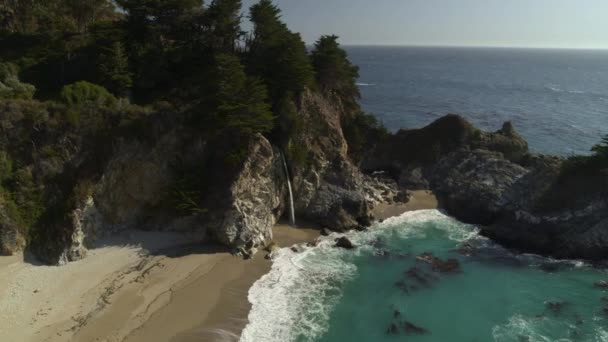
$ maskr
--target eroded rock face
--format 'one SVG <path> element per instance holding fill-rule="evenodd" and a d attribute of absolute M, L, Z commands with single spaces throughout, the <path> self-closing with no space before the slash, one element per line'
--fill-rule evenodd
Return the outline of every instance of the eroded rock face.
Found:
<path fill-rule="evenodd" d="M 482 233 L 507 246 L 525 251 L 565 258 L 604 259 L 608 257 L 608 175 L 598 172 L 588 175 L 573 173 L 564 176 L 564 158 L 528 154 L 526 143 L 515 131 L 511 123 L 506 123 L 501 130 L 493 133 L 481 132 L 458 116 L 449 115 L 420 130 L 400 131 L 382 146 L 378 146 L 363 164 L 369 172 L 382 168 L 391 174 L 401 185 L 412 188 L 428 186 L 437 196 L 441 206 L 454 216 L 466 222 L 482 225 Z"/>
<path fill-rule="evenodd" d="M 431 172 L 431 187 L 439 198 L 442 206 L 462 220 L 469 223 L 484 224 L 492 223 L 508 203 L 509 199 L 506 194 L 511 187 L 529 171 L 524 168 L 505 159 L 501 153 L 484 150 L 468 151 L 464 150 L 451 153 L 440 160 Z"/>
<path fill-rule="evenodd" d="M 24 249 L 25 247 L 25 238 L 21 234 L 16 224 L 10 217 L 6 211 L 6 209 L 0 201 L 0 255 L 9 256 Z"/>
<path fill-rule="evenodd" d="M 207 226 L 218 241 L 236 249 L 244 249 L 248 251 L 261 245 L 267 240 L 272 240 L 272 227 L 277 221 L 282 212 L 285 192 L 285 178 L 279 154 L 263 136 L 257 135 L 249 144 L 247 155 L 241 169 L 228 187 L 225 198 L 220 201 L 224 204 L 212 208 L 208 213 L 202 216 L 203 221 L 208 220 Z"/>
<path fill-rule="evenodd" d="M 352 229 L 369 221 L 370 213 L 370 204 L 365 195 L 363 176 L 358 168 L 352 164 L 347 155 L 348 147 L 341 128 L 341 109 L 317 94 L 306 92 L 302 97 L 300 105 L 300 113 L 305 126 L 297 135 L 293 143 L 304 144 L 307 148 L 309 165 L 294 167 L 294 194 L 297 217 L 303 217 L 327 227 L 332 230 L 341 231 Z"/>
<path fill-rule="evenodd" d="M 108 224 L 114 226 L 114 229 L 128 228 L 137 225 L 147 213 L 146 211 L 158 205 L 168 191 L 174 176 L 171 164 L 178 153 L 179 135 L 175 132 L 164 135 L 153 147 L 145 144 L 134 142 L 123 145 L 108 164 L 94 195 L 95 205 Z"/>

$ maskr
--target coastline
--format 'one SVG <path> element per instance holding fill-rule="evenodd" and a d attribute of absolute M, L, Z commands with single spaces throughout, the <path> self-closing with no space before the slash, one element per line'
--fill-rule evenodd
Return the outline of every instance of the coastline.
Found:
<path fill-rule="evenodd" d="M 58 342 L 63 341 L 123 341 L 128 342 L 151 341 L 190 342 L 199 341 L 237 341 L 248 322 L 247 318 L 251 307 L 247 297 L 249 288 L 271 268 L 271 261 L 264 258 L 267 253 L 260 251 L 250 261 L 230 255 L 225 249 L 217 246 L 195 246 L 188 243 L 188 237 L 178 234 L 129 232 L 126 237 L 115 238 L 91 253 L 88 258 L 61 267 L 39 266 L 26 263 L 18 256 L 0 258 L 0 332 L 7 340 Z M 278 223 L 273 229 L 274 241 L 280 248 L 313 241 L 320 236 L 319 227 L 302 222 L 297 229 Z M 376 217 L 381 220 L 409 211 L 437 208 L 437 202 L 431 192 L 415 191 L 408 204 L 378 205 L 375 212 Z"/>

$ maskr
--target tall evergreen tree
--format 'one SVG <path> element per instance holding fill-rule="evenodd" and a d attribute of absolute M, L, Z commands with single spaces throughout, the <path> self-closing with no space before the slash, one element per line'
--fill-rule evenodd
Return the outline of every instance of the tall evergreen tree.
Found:
<path fill-rule="evenodd" d="M 598 158 L 599 157 L 604 158 L 608 160 L 608 135 L 607 135 L 601 140 L 603 141 L 599 144 L 595 145 L 592 149 L 592 150 Z"/>
<path fill-rule="evenodd" d="M 250 72 L 262 78 L 267 85 L 274 104 L 278 104 L 288 93 L 299 94 L 307 87 L 311 87 L 314 82 L 314 73 L 308 55 L 305 44 L 298 33 L 292 33 L 280 19 L 280 9 L 269 0 L 261 0 L 260 2 L 252 6 L 250 10 L 250 18 L 253 24 L 253 32 L 248 43 L 248 65 Z"/>
<path fill-rule="evenodd" d="M 340 46 L 338 42 L 338 37 L 334 35 L 326 36 L 321 37 L 315 44 L 312 54 L 312 61 L 316 74 L 316 80 L 318 85 L 323 92 L 329 95 L 336 95 L 340 98 L 347 104 L 354 104 L 360 97 L 360 91 L 356 84 L 356 80 L 359 76 L 358 71 L 358 67 L 351 64 L 345 51 Z"/>
<path fill-rule="evenodd" d="M 265 86 L 257 79 L 246 75 L 244 67 L 236 56 L 229 54 L 221 54 L 215 57 L 215 66 L 210 78 L 209 90 L 204 95 L 205 100 L 200 111 L 209 115 L 204 120 L 208 129 L 217 132 L 230 131 L 240 135 L 249 135 L 260 132 L 264 133 L 270 131 L 273 126 L 273 117 L 269 103 Z"/>
<path fill-rule="evenodd" d="M 104 86 L 117 95 L 122 96 L 126 95 L 128 90 L 133 85 L 132 75 L 129 69 L 129 64 L 126 52 L 121 42 L 115 42 L 109 47 L 105 48 L 100 58 L 100 61 L 98 65 L 98 71 Z"/>
<path fill-rule="evenodd" d="M 241 11 L 242 4 L 241 0 L 213 0 L 202 16 L 201 19 L 201 25 L 203 30 L 202 34 L 204 38 L 203 45 L 216 53 L 230 53 L 235 52 L 238 40 L 244 35 L 240 27 L 242 18 Z"/>

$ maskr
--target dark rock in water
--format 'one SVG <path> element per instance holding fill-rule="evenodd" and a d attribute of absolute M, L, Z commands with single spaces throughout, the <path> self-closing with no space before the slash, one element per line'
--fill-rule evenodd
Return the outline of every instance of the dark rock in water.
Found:
<path fill-rule="evenodd" d="M 393 314 L 393 317 L 396 318 L 400 318 L 402 314 L 401 313 L 400 311 L 396 310 L 395 310 Z"/>
<path fill-rule="evenodd" d="M 398 280 L 394 285 L 403 292 L 407 294 L 411 291 L 410 290 L 407 284 L 402 280 Z"/>
<path fill-rule="evenodd" d="M 412 267 L 405 273 L 408 278 L 425 287 L 430 287 L 433 280 L 437 280 L 433 276 L 433 275 L 427 273 L 421 269 L 416 267 Z"/>
<path fill-rule="evenodd" d="M 604 314 L 604 315 L 608 316 L 608 305 L 606 306 L 604 306 L 602 310 L 602 311 Z"/>
<path fill-rule="evenodd" d="M 458 253 L 464 256 L 470 257 L 475 255 L 476 253 L 475 249 L 471 244 L 467 243 L 463 243 L 457 250 Z"/>
<path fill-rule="evenodd" d="M 433 270 L 443 273 L 456 273 L 461 271 L 459 261 L 456 259 L 449 259 L 445 261 L 441 260 L 442 259 L 437 259 L 435 263 L 433 265 Z"/>
<path fill-rule="evenodd" d="M 388 327 L 386 332 L 387 334 L 396 335 L 399 333 L 399 330 L 396 324 L 395 323 L 391 323 L 389 327 Z"/>
<path fill-rule="evenodd" d="M 561 301 L 557 302 L 546 302 L 546 307 L 552 312 L 557 315 L 561 314 L 565 306 L 567 306 L 568 303 L 566 302 Z"/>
<path fill-rule="evenodd" d="M 329 236 L 331 233 L 331 231 L 327 228 L 322 228 L 321 233 L 322 236 Z"/>
<path fill-rule="evenodd" d="M 423 253 L 417 257 L 417 260 L 430 264 L 433 270 L 437 272 L 444 273 L 457 273 L 461 271 L 460 265 L 458 259 L 453 259 L 443 260 L 434 256 L 433 254 L 429 253 Z"/>
<path fill-rule="evenodd" d="M 407 334 L 410 335 L 422 335 L 427 334 L 430 332 L 429 331 L 408 321 L 404 321 L 402 324 L 403 331 Z"/>
<path fill-rule="evenodd" d="M 362 232 L 367 231 L 368 229 L 367 227 L 360 225 L 356 227 L 355 226 L 355 230 Z"/>
<path fill-rule="evenodd" d="M 553 273 L 561 270 L 562 268 L 563 267 L 556 263 L 542 263 L 539 268 L 543 271 L 550 273 Z"/>
<path fill-rule="evenodd" d="M 354 249 L 355 247 L 355 246 L 348 238 L 344 237 L 340 237 L 340 238 L 335 239 L 336 245 L 335 243 L 335 247 L 337 247 L 347 249 Z"/>
<path fill-rule="evenodd" d="M 594 287 L 598 288 L 599 289 L 608 290 L 608 281 L 600 281 L 595 283 L 594 282 Z"/>
<path fill-rule="evenodd" d="M 293 251 L 295 253 L 299 253 L 301 252 L 301 248 L 299 246 L 295 245 L 290 248 L 292 252 Z"/>

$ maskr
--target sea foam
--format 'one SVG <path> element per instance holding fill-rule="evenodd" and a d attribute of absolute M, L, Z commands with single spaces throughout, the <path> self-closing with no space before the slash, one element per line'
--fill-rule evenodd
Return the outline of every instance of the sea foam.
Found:
<path fill-rule="evenodd" d="M 321 238 L 320 243 L 315 247 L 300 246 L 302 251 L 296 254 L 289 248 L 283 248 L 275 254 L 271 271 L 256 282 L 249 291 L 248 298 L 252 305 L 249 315 L 249 323 L 244 330 L 241 337 L 241 342 L 289 342 L 300 338 L 307 341 L 315 340 L 324 334 L 329 328 L 329 321 L 332 310 L 339 301 L 345 284 L 357 275 L 357 268 L 353 260 L 359 255 L 373 249 L 370 243 L 390 230 L 401 238 L 422 237 L 429 226 L 425 224 L 439 221 L 443 224 L 432 226 L 447 230 L 448 236 L 455 241 L 463 241 L 477 235 L 477 230 L 461 223 L 436 210 L 424 210 L 407 213 L 389 219 L 375 225 L 365 232 L 349 232 L 345 234 L 334 234 Z M 333 247 L 335 237 L 346 236 L 358 247 L 354 252 Z"/>

